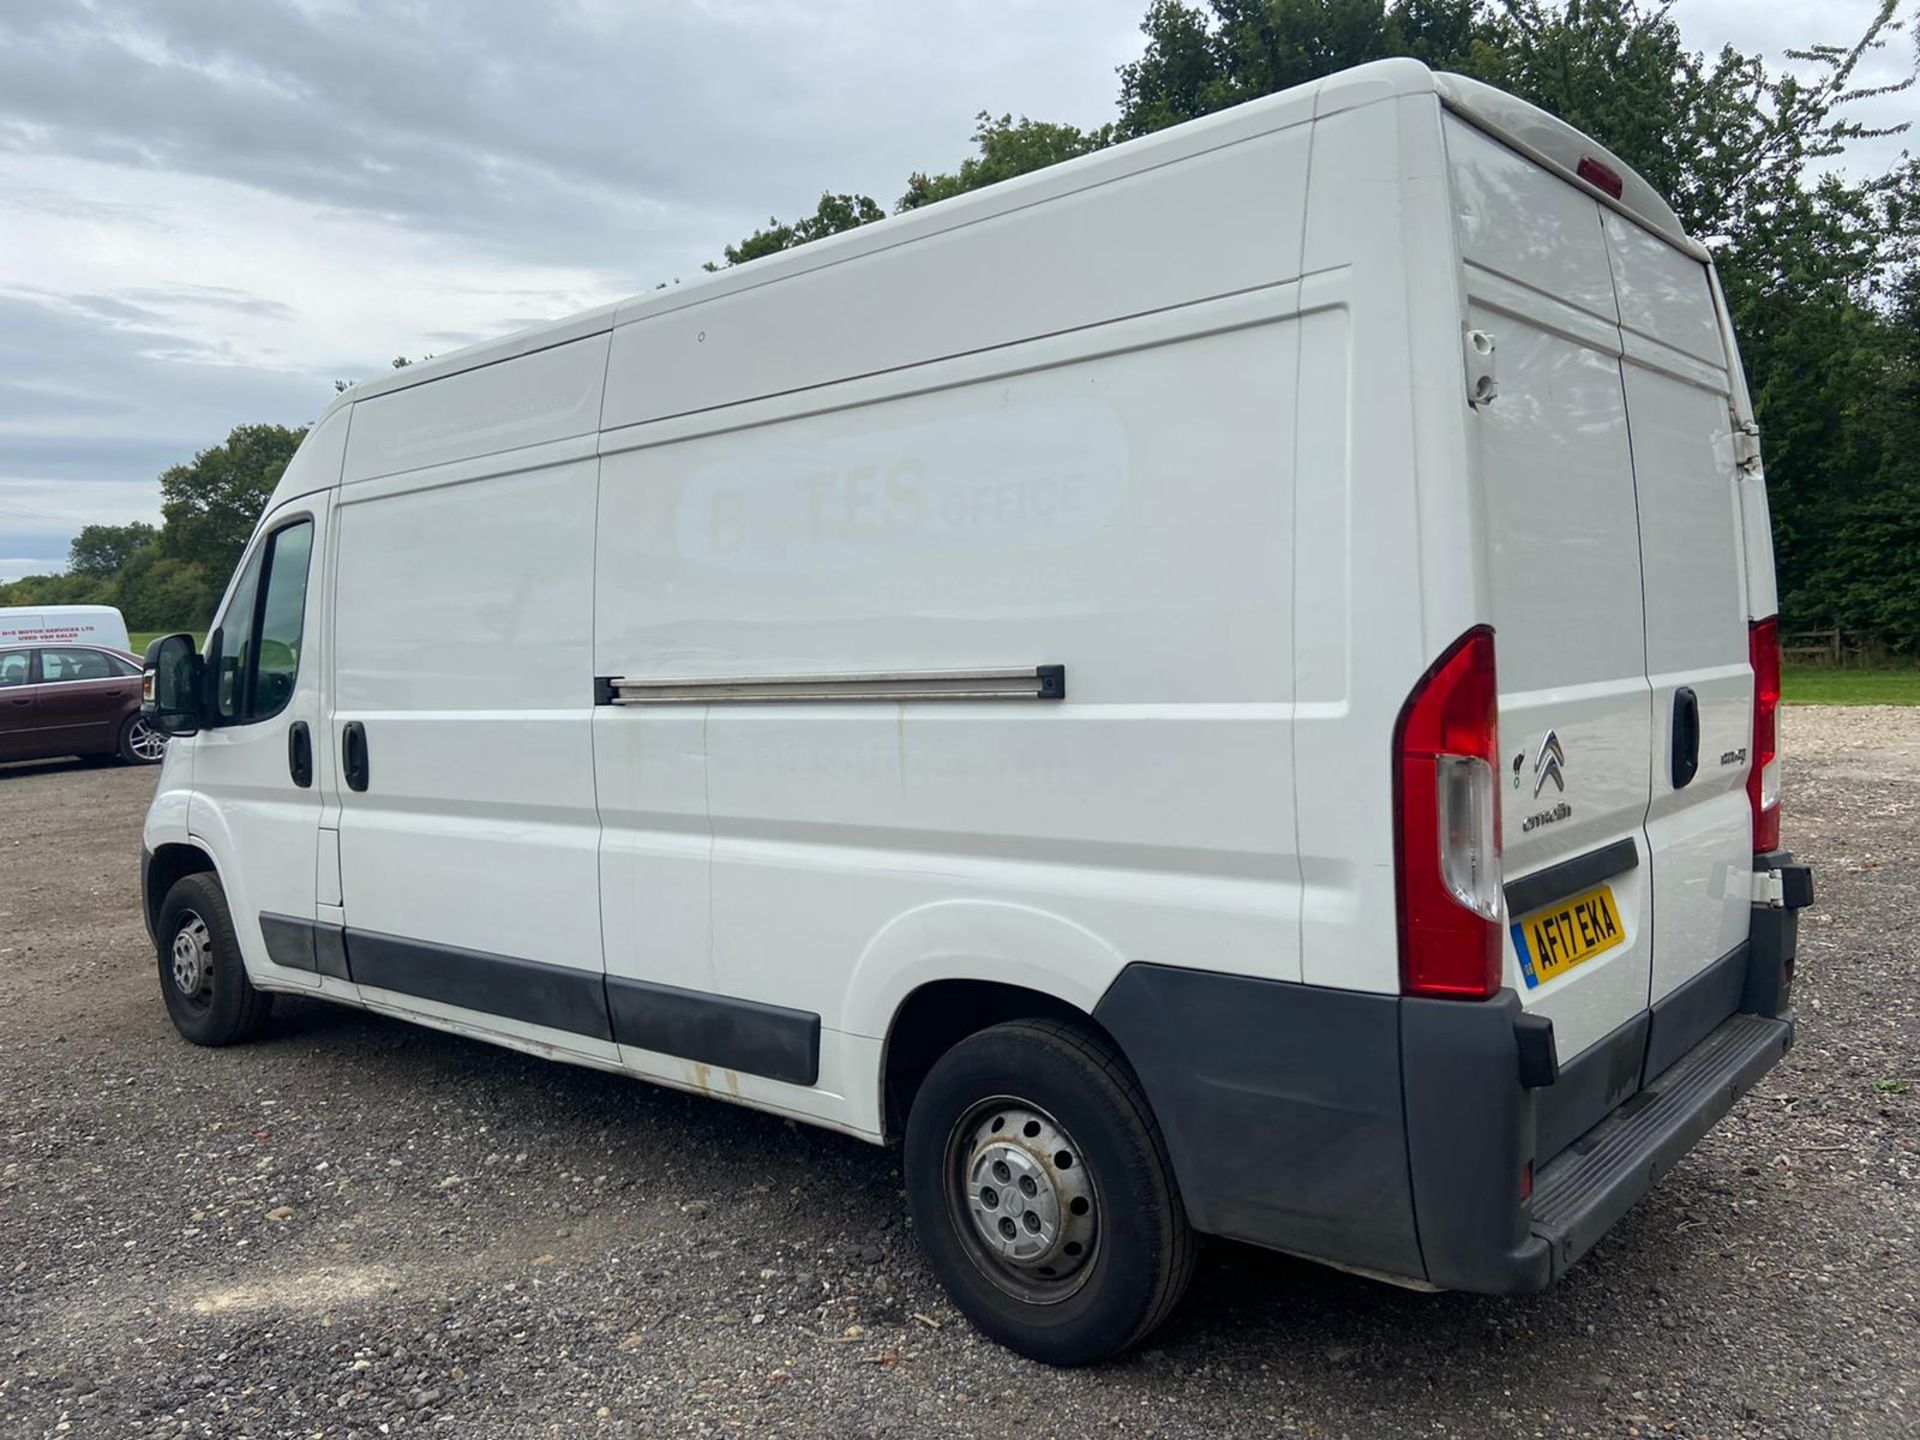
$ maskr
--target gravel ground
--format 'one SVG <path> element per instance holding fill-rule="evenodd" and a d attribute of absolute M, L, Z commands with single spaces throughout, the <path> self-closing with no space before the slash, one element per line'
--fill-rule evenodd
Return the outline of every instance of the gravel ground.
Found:
<path fill-rule="evenodd" d="M 1520 1300 L 1409 1293 L 1231 1245 L 1210 1248 L 1185 1306 L 1145 1351 L 1097 1371 L 1054 1373 L 981 1341 L 944 1301 L 913 1250 L 892 1154 L 777 1119 L 285 996 L 264 1041 L 224 1052 L 192 1050 L 167 1025 L 136 906 L 134 857 L 152 773 L 51 763 L 0 769 L 0 1225 L 0 1435 L 755 1435 L 1920 1436 L 1920 838 L 1920 710 L 1789 710 L 1788 843 L 1816 865 L 1820 904 L 1803 918 L 1798 1044 L 1785 1062 L 1551 1294 Z"/>

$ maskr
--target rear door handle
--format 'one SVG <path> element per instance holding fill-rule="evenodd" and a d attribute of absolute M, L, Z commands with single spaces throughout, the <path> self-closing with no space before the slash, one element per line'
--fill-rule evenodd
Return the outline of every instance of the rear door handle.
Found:
<path fill-rule="evenodd" d="M 303 721 L 296 721 L 291 724 L 288 734 L 288 759 L 290 775 L 296 785 L 301 788 L 310 788 L 313 778 L 312 746 L 309 726 Z"/>
<path fill-rule="evenodd" d="M 343 766 L 348 787 L 357 792 L 367 791 L 369 781 L 369 759 L 366 733 L 362 722 L 354 721 L 344 725 L 342 736 Z"/>
<path fill-rule="evenodd" d="M 1675 691 L 1672 733 L 1671 776 L 1672 788 L 1678 790 L 1688 785 L 1697 773 L 1699 757 L 1700 723 L 1697 696 L 1690 687 L 1681 687 Z"/>

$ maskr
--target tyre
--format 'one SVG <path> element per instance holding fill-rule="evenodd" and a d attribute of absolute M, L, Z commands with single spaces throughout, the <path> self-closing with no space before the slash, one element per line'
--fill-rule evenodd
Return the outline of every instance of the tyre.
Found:
<path fill-rule="evenodd" d="M 166 735 L 151 725 L 144 716 L 137 712 L 125 718 L 120 728 L 117 750 L 120 761 L 130 765 L 145 765 L 158 763 L 164 758 L 167 740 Z"/>
<path fill-rule="evenodd" d="M 223 1046 L 249 1039 L 262 1028 L 270 1012 L 272 996 L 253 987 L 246 974 L 228 905 L 215 875 L 198 872 L 178 880 L 167 893 L 157 918 L 156 945 L 161 990 L 170 1017 L 182 1037 L 199 1046 Z"/>
<path fill-rule="evenodd" d="M 935 1274 L 961 1310 L 986 1335 L 1029 1357 L 1065 1367 L 1112 1358 L 1145 1338 L 1172 1311 L 1191 1277 L 1196 1248 L 1157 1123 L 1125 1062 L 1109 1043 L 1085 1028 L 1033 1019 L 996 1025 L 960 1041 L 934 1065 L 912 1102 L 905 1135 L 903 1166 L 909 1205 L 921 1246 Z"/>

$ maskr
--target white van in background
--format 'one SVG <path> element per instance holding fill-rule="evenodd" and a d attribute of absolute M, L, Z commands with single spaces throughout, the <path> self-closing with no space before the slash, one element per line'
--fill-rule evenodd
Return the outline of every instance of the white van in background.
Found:
<path fill-rule="evenodd" d="M 148 652 L 151 712 L 174 735 L 145 831 L 144 898 L 168 1010 L 189 1040 L 222 1045 L 257 1031 L 273 991 L 316 995 L 900 1144 L 918 1239 L 959 1306 L 994 1338 L 1056 1364 L 1104 1358 L 1143 1338 L 1178 1300 L 1203 1231 L 1420 1287 L 1529 1292 L 1558 1278 L 1789 1046 L 1795 918 L 1811 880 L 1779 847 L 1776 610 L 1767 509 L 1750 406 L 1709 258 L 1642 179 L 1565 124 L 1482 85 L 1399 60 L 1369 66 L 789 253 L 400 371 L 344 394 L 313 428 L 270 501 L 207 645 L 172 636 Z"/>
<path fill-rule="evenodd" d="M 129 633 L 123 615 L 115 607 L 95 605 L 0 606 L 0 646 L 78 644 L 103 647 L 131 654 Z"/>

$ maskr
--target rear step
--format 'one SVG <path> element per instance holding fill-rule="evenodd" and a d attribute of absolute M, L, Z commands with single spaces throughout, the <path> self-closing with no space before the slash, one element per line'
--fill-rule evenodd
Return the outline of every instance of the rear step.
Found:
<path fill-rule="evenodd" d="M 1594 1244 L 1791 1046 L 1792 1021 L 1751 1014 L 1734 1014 L 1663 1073 L 1545 1165 L 1536 1176 L 1531 1229 L 1548 1246 L 1556 1279 Z"/>

